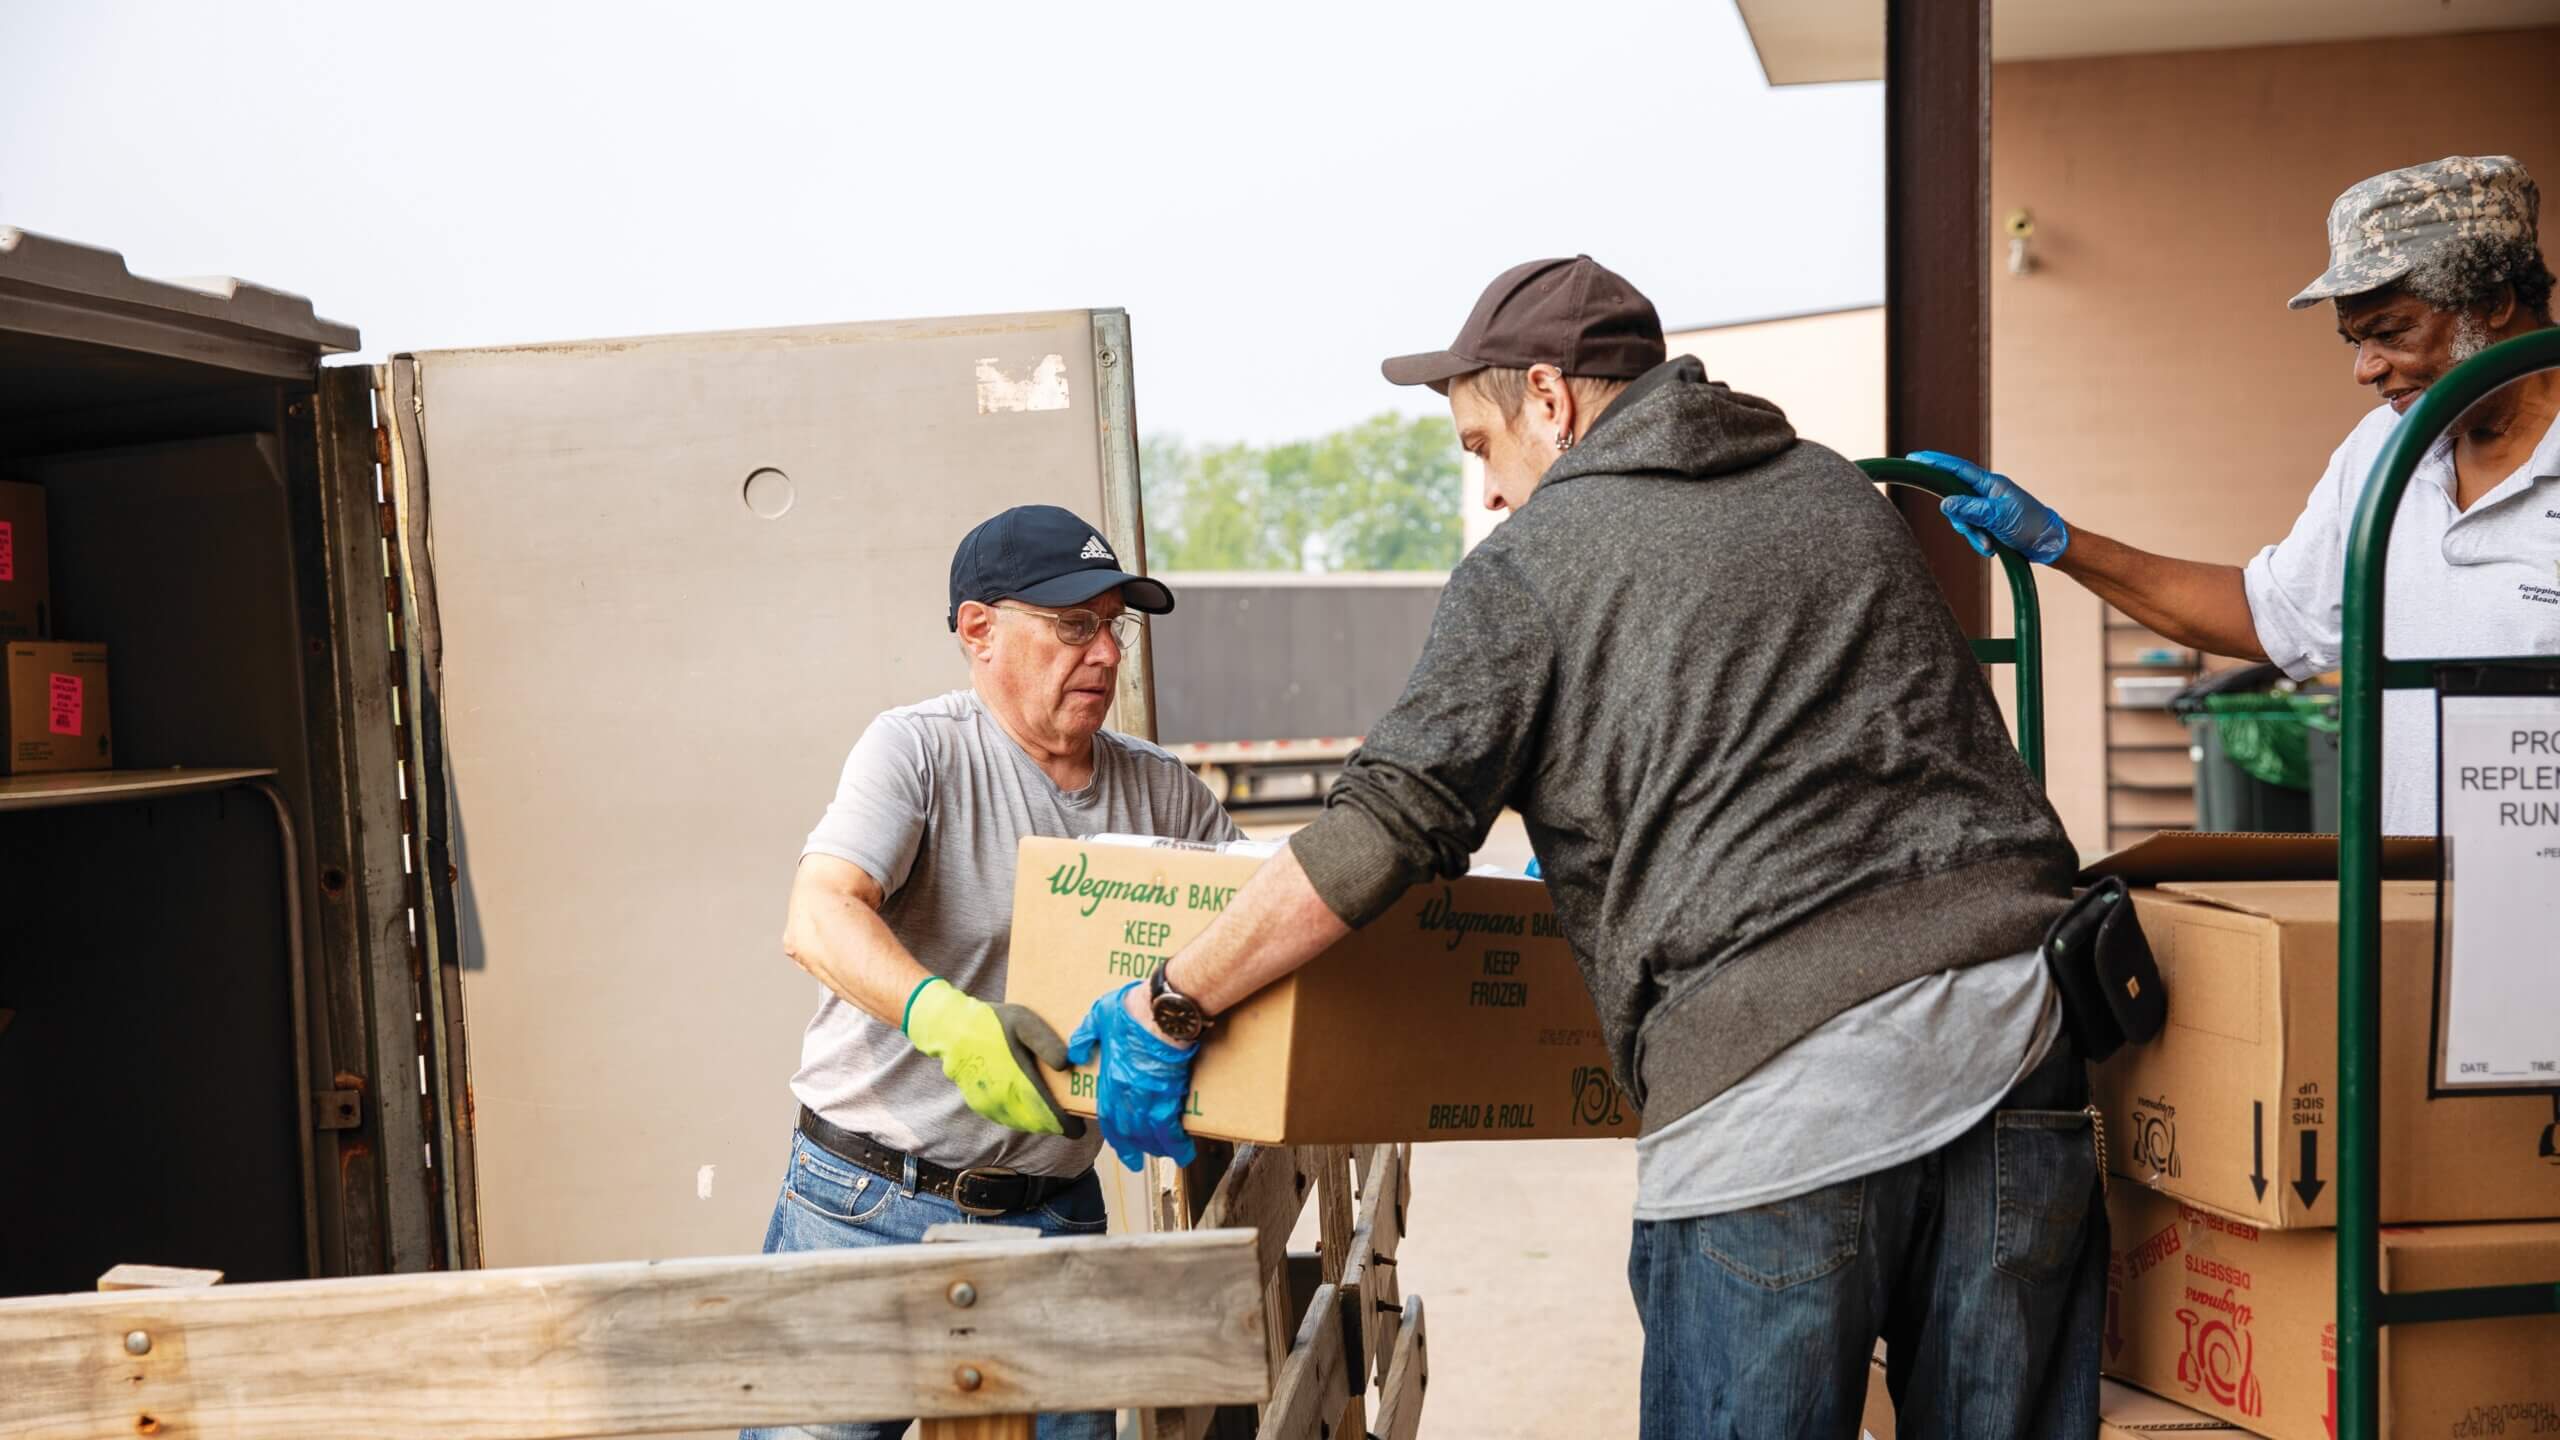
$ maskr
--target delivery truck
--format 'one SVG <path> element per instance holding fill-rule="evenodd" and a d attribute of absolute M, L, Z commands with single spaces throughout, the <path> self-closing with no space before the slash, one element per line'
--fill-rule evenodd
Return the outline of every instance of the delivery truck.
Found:
<path fill-rule="evenodd" d="M 777 943 L 793 858 L 871 715 L 967 683 L 943 621 L 950 550 L 970 525 L 1013 503 L 1066 504 L 1143 564 L 1128 317 L 1098 309 L 411 352 L 349 364 L 362 339 L 297 296 L 244 282 L 144 279 L 111 251 L 0 227 L 0 485 L 41 491 L 40 522 L 11 518 L 10 573 L 46 560 L 45 637 L 90 646 L 113 683 L 79 690 L 112 720 L 111 766 L 0 776 L 0 1173 L 0 1295 L 84 1290 L 120 1261 L 220 1269 L 233 1281 L 754 1251 L 795 1118 L 788 1082 L 816 990 Z M 1124 668 L 1115 726 L 1153 733 L 1146 648 Z M 73 686 L 45 679 L 41 723 L 72 715 Z"/>

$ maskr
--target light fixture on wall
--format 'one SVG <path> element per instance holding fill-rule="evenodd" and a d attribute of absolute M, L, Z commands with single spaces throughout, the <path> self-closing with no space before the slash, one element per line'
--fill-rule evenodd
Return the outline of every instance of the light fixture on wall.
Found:
<path fill-rule="evenodd" d="M 2003 225 L 2010 238 L 2008 269 L 2014 275 L 2025 276 L 2035 268 L 2035 261 L 2029 251 L 2029 240 L 2034 231 L 2034 219 L 2028 210 L 2022 208 L 2011 211 Z"/>

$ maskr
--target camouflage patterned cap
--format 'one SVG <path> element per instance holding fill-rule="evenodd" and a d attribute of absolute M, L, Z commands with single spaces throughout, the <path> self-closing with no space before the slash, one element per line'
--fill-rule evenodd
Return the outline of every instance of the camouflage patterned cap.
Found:
<path fill-rule="evenodd" d="M 2368 292 L 2393 283 L 2449 243 L 2476 238 L 2534 241 L 2537 234 L 2538 191 L 2521 164 L 2510 156 L 2456 156 L 2380 174 L 2351 186 L 2332 205 L 2328 219 L 2330 267 L 2288 303 L 2297 310 L 2327 300 Z"/>

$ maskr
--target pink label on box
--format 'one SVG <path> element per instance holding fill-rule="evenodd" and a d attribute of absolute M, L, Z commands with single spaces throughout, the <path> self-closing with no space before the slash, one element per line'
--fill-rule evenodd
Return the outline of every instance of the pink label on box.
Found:
<path fill-rule="evenodd" d="M 49 678 L 49 731 L 56 735 L 79 736 L 83 730 L 84 682 L 80 676 L 52 673 Z"/>
<path fill-rule="evenodd" d="M 0 582 L 10 582 L 14 580 L 14 542 L 12 522 L 0 520 Z"/>

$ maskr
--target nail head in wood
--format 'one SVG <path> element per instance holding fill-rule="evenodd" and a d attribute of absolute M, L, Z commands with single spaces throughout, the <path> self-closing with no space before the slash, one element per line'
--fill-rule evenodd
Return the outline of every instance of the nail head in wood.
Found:
<path fill-rule="evenodd" d="M 975 1305 L 978 1295 L 973 1284 L 964 1280 L 953 1284 L 948 1293 L 949 1301 L 956 1307 L 965 1309 Z"/>
<path fill-rule="evenodd" d="M 147 1332 L 138 1330 L 127 1333 L 124 1339 L 124 1347 L 129 1354 L 136 1356 L 147 1355 L 152 1348 L 152 1340 Z"/>
<path fill-rule="evenodd" d="M 973 1392 L 982 1387 L 983 1375 L 977 1367 L 964 1365 L 955 1372 L 955 1379 L 960 1389 Z"/>

